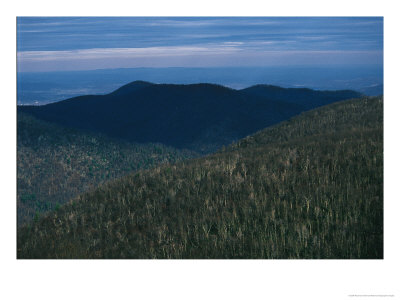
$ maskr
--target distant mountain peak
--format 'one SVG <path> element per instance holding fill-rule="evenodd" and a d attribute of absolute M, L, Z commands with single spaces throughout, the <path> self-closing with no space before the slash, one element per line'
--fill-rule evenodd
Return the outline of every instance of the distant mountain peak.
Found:
<path fill-rule="evenodd" d="M 267 84 L 258 84 L 242 89 L 242 91 L 253 90 L 257 89 L 272 90 L 282 90 L 282 91 L 286 90 L 290 90 L 307 91 L 315 91 L 311 89 L 304 87 L 293 87 L 287 88 L 279 86 Z"/>
<path fill-rule="evenodd" d="M 145 81 L 137 80 L 124 85 L 113 92 L 111 94 L 115 95 L 117 94 L 119 95 L 131 93 L 141 89 L 144 88 L 154 85 L 153 83 Z"/>
<path fill-rule="evenodd" d="M 147 85 L 151 85 L 155 84 L 147 81 L 139 80 L 135 80 L 137 81 L 134 81 L 130 83 L 126 84 L 129 85 L 144 85 L 149 86 Z"/>

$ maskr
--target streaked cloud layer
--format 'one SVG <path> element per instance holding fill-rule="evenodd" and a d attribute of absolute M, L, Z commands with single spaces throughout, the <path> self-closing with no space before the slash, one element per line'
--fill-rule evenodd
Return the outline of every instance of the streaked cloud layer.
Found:
<path fill-rule="evenodd" d="M 91 69 L 131 67 L 193 67 L 236 66 L 303 65 L 324 64 L 383 64 L 383 18 L 189 18 L 64 18 L 17 18 L 17 58 L 19 71 L 87 70 Z"/>

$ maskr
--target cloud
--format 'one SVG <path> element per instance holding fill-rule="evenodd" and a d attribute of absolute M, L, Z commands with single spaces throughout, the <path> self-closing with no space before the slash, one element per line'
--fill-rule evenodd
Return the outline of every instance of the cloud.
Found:
<path fill-rule="evenodd" d="M 312 48 L 316 50 L 327 45 L 318 43 L 322 41 L 334 41 L 336 49 L 344 48 L 361 49 L 366 46 L 371 47 L 365 50 L 382 49 L 383 26 L 380 18 L 268 18 L 246 17 L 210 18 L 166 18 L 150 17 L 132 18 L 120 17 L 101 18 L 96 17 L 88 18 L 17 18 L 17 25 L 18 51 L 70 50 L 77 49 L 102 48 L 137 48 L 197 45 L 208 43 L 216 44 L 243 43 L 243 47 L 264 47 L 268 50 L 285 50 L 294 48 L 308 50 Z M 375 43 L 359 45 L 358 41 L 369 40 Z"/>
<path fill-rule="evenodd" d="M 381 18 L 250 18 L 240 17 L 218 18 L 160 18 L 156 17 L 124 18 L 17 18 L 17 54 L 18 70 L 27 71 L 106 68 L 132 67 L 205 66 L 271 65 L 275 64 L 324 63 L 366 63 L 374 62 L 383 63 L 383 35 Z"/>
<path fill-rule="evenodd" d="M 33 61 L 71 60 L 85 60 L 107 58 L 129 58 L 152 57 L 163 57 L 176 56 L 197 55 L 227 54 L 241 50 L 234 46 L 242 44 L 240 43 L 229 44 L 225 45 L 211 46 L 207 47 L 203 46 L 187 46 L 157 47 L 135 48 L 102 48 L 84 49 L 55 51 L 22 51 L 18 52 L 17 57 L 20 62 Z"/>
<path fill-rule="evenodd" d="M 194 19 L 190 20 L 185 19 L 169 20 L 158 20 L 154 19 L 154 21 L 146 22 L 142 24 L 145 26 L 158 26 L 162 27 L 166 26 L 171 27 L 204 27 L 213 26 L 217 24 L 219 20 L 198 20 Z"/>
<path fill-rule="evenodd" d="M 222 44 L 214 45 L 159 47 L 135 48 L 100 48 L 60 51 L 22 51 L 17 54 L 18 71 L 29 72 L 27 71 L 86 70 L 105 68 L 166 67 L 197 67 L 230 66 L 260 66 L 308 64 L 316 65 L 321 64 L 381 64 L 383 56 L 382 51 L 305 50 L 268 50 L 250 47 L 245 48 L 243 43 L 228 42 Z"/>

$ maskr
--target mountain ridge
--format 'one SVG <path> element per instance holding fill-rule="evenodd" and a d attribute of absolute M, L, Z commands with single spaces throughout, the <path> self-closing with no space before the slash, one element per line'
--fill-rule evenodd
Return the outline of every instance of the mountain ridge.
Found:
<path fill-rule="evenodd" d="M 341 100 L 360 97 L 361 94 L 353 91 L 327 92 L 299 89 L 289 89 L 281 88 L 274 93 L 265 90 L 265 85 L 241 90 L 236 90 L 219 85 L 206 83 L 181 85 L 175 84 L 155 84 L 143 81 L 135 81 L 121 87 L 110 94 L 80 96 L 42 106 L 19 106 L 17 110 L 33 114 L 35 117 L 69 127 L 97 132 L 133 142 L 146 143 L 160 143 L 182 149 L 188 149 L 204 153 L 209 153 L 240 139 L 261 129 L 289 118 L 306 110 Z"/>

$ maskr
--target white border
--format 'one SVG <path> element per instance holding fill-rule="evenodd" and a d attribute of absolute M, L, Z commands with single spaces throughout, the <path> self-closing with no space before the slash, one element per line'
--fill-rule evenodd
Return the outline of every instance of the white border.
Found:
<path fill-rule="evenodd" d="M 2 6 L 1 19 L 1 83 L 2 90 L 1 125 L 2 150 L 1 155 L 1 184 L 3 192 L 0 223 L 1 237 L 0 298 L 6 299 L 186 299 L 351 299 L 350 294 L 394 294 L 396 300 L 400 295 L 397 277 L 399 263 L 398 256 L 400 252 L 398 234 L 399 193 L 396 188 L 399 169 L 398 146 L 399 85 L 397 76 L 399 72 L 398 11 L 394 5 L 376 1 L 271 1 L 170 1 L 98 1 L 86 2 L 73 0 L 68 2 L 52 1 L 14 1 L 6 7 Z M 385 36 L 385 196 L 385 259 L 371 261 L 337 260 L 311 261 L 299 260 L 275 261 L 271 260 L 219 261 L 208 260 L 168 261 L 137 261 L 131 260 L 109 261 L 17 261 L 15 249 L 16 242 L 15 221 L 15 182 L 16 146 L 15 115 L 16 94 L 15 43 L 16 37 L 15 26 L 16 16 L 103 16 L 107 15 L 126 16 L 302 16 L 384 16 Z"/>

